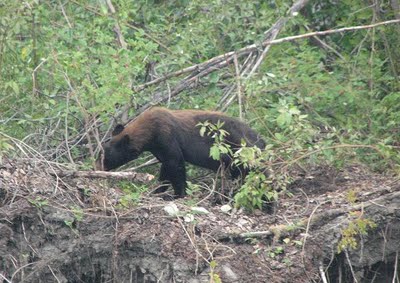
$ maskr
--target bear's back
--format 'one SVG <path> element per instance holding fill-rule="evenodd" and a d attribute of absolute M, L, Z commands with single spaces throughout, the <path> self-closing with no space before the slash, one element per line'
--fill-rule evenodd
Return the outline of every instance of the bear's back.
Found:
<path fill-rule="evenodd" d="M 130 126 L 132 132 L 141 131 L 155 131 L 157 132 L 172 133 L 178 136 L 188 136 L 198 136 L 200 132 L 200 124 L 207 121 L 213 124 L 217 124 L 219 122 L 223 122 L 224 124 L 222 128 L 230 134 L 225 139 L 230 143 L 239 146 L 242 140 L 245 140 L 248 146 L 252 146 L 256 145 L 260 148 L 264 148 L 265 144 L 260 135 L 243 122 L 236 118 L 230 117 L 221 112 L 201 110 L 171 110 L 161 107 L 154 107 L 142 113 Z M 149 133 L 144 134 L 149 136 Z"/>

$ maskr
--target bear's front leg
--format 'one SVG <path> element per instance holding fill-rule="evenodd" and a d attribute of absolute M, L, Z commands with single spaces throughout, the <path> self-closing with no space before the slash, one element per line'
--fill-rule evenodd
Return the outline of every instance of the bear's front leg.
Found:
<path fill-rule="evenodd" d="M 160 179 L 164 179 L 162 181 L 166 180 L 170 181 L 174 189 L 174 192 L 177 197 L 184 197 L 186 194 L 185 187 L 186 189 L 186 175 L 185 164 L 184 160 L 165 160 L 161 166 Z"/>

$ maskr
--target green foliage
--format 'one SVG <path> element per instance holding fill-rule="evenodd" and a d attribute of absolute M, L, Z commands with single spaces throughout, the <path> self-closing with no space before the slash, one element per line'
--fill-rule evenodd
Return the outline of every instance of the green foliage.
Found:
<path fill-rule="evenodd" d="M 357 194 L 355 190 L 349 190 L 346 194 L 346 200 L 351 204 L 355 204 L 355 203 L 357 200 Z"/>
<path fill-rule="evenodd" d="M 266 200 L 273 201 L 278 199 L 278 193 L 268 184 L 266 176 L 261 172 L 251 171 L 246 177 L 244 183 L 237 194 L 235 196 L 235 202 L 236 206 L 241 206 L 245 207 L 249 209 L 257 208 L 261 209 L 263 204 Z"/>
<path fill-rule="evenodd" d="M 28 200 L 30 203 L 39 209 L 43 208 L 44 206 L 48 205 L 48 200 L 46 199 L 44 199 L 40 197 L 36 197 L 33 201 L 33 199 Z"/>
<path fill-rule="evenodd" d="M 64 220 L 64 224 L 71 229 L 74 234 L 78 236 L 78 230 L 76 229 L 77 223 L 82 221 L 84 216 L 84 212 L 82 208 L 78 206 L 71 206 L 70 208 L 70 212 L 72 212 L 72 217 L 68 217 L 68 218 Z"/>
<path fill-rule="evenodd" d="M 70 228 L 72 230 L 74 230 L 73 225 L 74 221 L 68 220 L 64 220 L 64 224 Z"/>
<path fill-rule="evenodd" d="M 2 155 L 2 153 L 7 153 L 5 152 L 11 151 L 15 149 L 11 144 L 9 140 L 1 135 L 1 131 L 0 133 L 0 158 Z"/>
<path fill-rule="evenodd" d="M 255 146 L 251 147 L 246 146 L 246 142 L 242 141 L 241 146 L 238 150 L 234 152 L 233 156 L 235 160 L 233 160 L 235 165 L 243 165 L 244 168 L 258 168 L 262 166 L 262 163 L 259 157 L 260 157 L 262 153 L 262 149 L 259 148 Z"/>
<path fill-rule="evenodd" d="M 187 184 L 186 191 L 187 195 L 191 197 L 185 199 L 185 204 L 188 206 L 195 206 L 195 204 L 199 201 L 197 197 L 196 196 L 197 193 L 202 191 L 201 187 L 198 184 L 187 181 L 186 184 Z"/>
<path fill-rule="evenodd" d="M 193 195 L 201 190 L 200 186 L 197 184 L 193 183 L 189 181 L 185 182 L 187 183 L 187 187 L 186 192 L 189 196 L 193 196 Z"/>
<path fill-rule="evenodd" d="M 235 200 L 236 206 L 242 206 L 251 210 L 255 208 L 262 208 L 263 203 L 266 201 L 274 201 L 278 199 L 278 192 L 271 184 L 272 177 L 267 178 L 264 172 L 258 168 L 262 169 L 264 167 L 263 160 L 268 152 L 268 148 L 263 155 L 260 149 L 255 146 L 253 147 L 247 147 L 245 142 L 243 140 L 241 147 L 233 153 L 233 151 L 230 145 L 225 142 L 225 137 L 230 134 L 222 128 L 225 123 L 218 121 L 216 125 L 207 121 L 206 122 L 198 124 L 201 137 L 205 135 L 212 137 L 214 142 L 210 149 L 210 156 L 215 160 L 220 160 L 223 153 L 233 157 L 233 164 L 237 166 L 241 165 L 245 168 L 252 169 L 246 177 L 244 182 L 239 191 L 235 196 Z M 281 183 L 281 188 L 286 187 L 286 184 Z"/>
<path fill-rule="evenodd" d="M 273 249 L 272 249 L 267 253 L 270 258 L 275 258 L 275 257 L 284 253 L 284 248 L 282 246 L 278 246 Z"/>
<path fill-rule="evenodd" d="M 368 231 L 377 227 L 377 224 L 372 220 L 363 216 L 363 211 L 352 211 L 348 213 L 349 222 L 346 228 L 342 228 L 341 235 L 342 237 L 338 244 L 337 248 L 337 252 L 339 253 L 347 249 L 356 249 L 358 245 L 359 238 L 363 236 L 368 234 Z M 357 195 L 355 190 L 349 190 L 346 195 L 346 199 L 350 204 L 354 205 L 357 200 Z"/>
<path fill-rule="evenodd" d="M 220 276 L 216 273 L 215 274 L 215 269 L 217 266 L 217 262 L 214 260 L 212 260 L 209 265 L 210 267 L 210 274 L 209 272 L 210 279 L 209 283 L 222 283 Z"/>
<path fill-rule="evenodd" d="M 77 206 L 73 206 L 72 208 L 71 206 L 71 212 L 73 213 L 75 221 L 78 221 L 79 222 L 83 220 L 84 213 L 82 208 Z"/>
<path fill-rule="evenodd" d="M 285 249 L 281 246 L 276 246 L 276 247 L 269 249 L 267 252 L 268 257 L 273 258 L 275 258 L 279 255 L 283 254 L 285 251 Z"/>
<path fill-rule="evenodd" d="M 112 14 L 104 1 L 0 1 L 0 131 L 24 141 L 50 158 L 86 165 L 91 157 L 87 145 L 96 146 L 96 141 L 78 135 L 90 131 L 104 133 L 108 126 L 101 122 L 112 121 L 121 105 L 140 106 L 151 101 L 154 92 L 164 91 L 176 85 L 181 78 L 171 78 L 164 84 L 154 85 L 138 93 L 130 88 L 148 82 L 147 66 L 154 64 L 154 76 L 158 77 L 207 60 L 215 56 L 262 41 L 265 32 L 281 17 L 285 16 L 293 1 L 225 1 L 215 0 L 133 1 L 125 0 L 113 1 L 116 12 Z M 313 164 L 322 163 L 338 168 L 355 159 L 381 170 L 399 167 L 400 81 L 400 31 L 397 25 L 387 25 L 378 28 L 330 35 L 320 38 L 331 48 L 325 49 L 308 39 L 272 45 L 257 73 L 241 81 L 245 119 L 268 140 L 268 147 L 261 157 L 256 149 L 244 147 L 234 154 L 236 162 L 256 169 L 262 163 L 272 170 L 264 180 L 258 173 L 252 176 L 255 180 L 247 180 L 238 202 L 246 206 L 260 206 L 260 198 L 268 194 L 270 200 L 276 197 L 275 190 L 288 184 L 288 169 L 291 165 L 306 162 Z M 381 2 L 379 7 L 359 0 L 329 1 L 317 0 L 310 3 L 280 31 L 279 37 L 305 33 L 309 30 L 320 30 L 354 26 L 393 18 L 396 13 L 389 1 Z M 214 109 L 228 86 L 235 84 L 235 68 L 230 66 L 212 73 L 197 83 L 169 102 L 171 108 L 189 108 Z M 221 125 L 199 125 L 203 135 L 213 130 L 215 143 L 209 154 L 218 161 L 223 154 L 232 153 L 230 147 L 223 143 L 224 133 Z M 0 136 L 0 154 L 17 152 L 9 141 Z M 374 145 L 380 152 L 369 148 L 333 148 L 341 144 Z M 127 46 L 121 46 L 115 31 L 117 24 Z M 137 195 L 128 193 L 123 205 L 136 201 Z M 234 104 L 227 110 L 235 116 L 239 108 Z M 67 140 L 73 145 L 68 152 L 62 143 Z M 238 65 L 245 67 L 241 58 Z"/>
<path fill-rule="evenodd" d="M 137 185 L 131 182 L 127 181 L 121 181 L 117 184 L 122 190 L 125 194 L 120 198 L 119 203 L 122 207 L 130 207 L 136 205 L 140 200 L 141 196 L 143 192 L 147 191 L 147 187 L 143 185 Z"/>
<path fill-rule="evenodd" d="M 224 142 L 225 138 L 229 133 L 223 129 L 224 122 L 217 121 L 217 124 L 210 123 L 208 120 L 203 123 L 198 123 L 200 124 L 196 125 L 200 127 L 200 137 L 205 135 L 210 136 L 214 139 L 214 142 L 210 149 L 210 156 L 215 160 L 221 160 L 221 155 L 225 155 L 227 154 L 232 155 L 233 153 L 230 145 Z"/>
<path fill-rule="evenodd" d="M 342 238 L 338 244 L 337 251 L 339 253 L 347 249 L 356 249 L 358 245 L 358 238 L 364 235 L 368 235 L 368 230 L 376 228 L 377 226 L 371 219 L 361 217 L 351 221 L 346 228 L 342 229 Z"/>
<path fill-rule="evenodd" d="M 22 2 L 8 3 L 0 7 L 2 39 L 0 43 L 0 66 L 12 66 L 12 68 L 0 68 L 0 92 L 5 94 L 6 99 L 0 105 L 0 112 L 6 117 L 14 116 L 12 121 L 8 121 L 10 135 L 23 138 L 26 132 L 48 125 L 49 117 L 68 119 L 68 126 L 72 132 L 79 124 L 79 119 L 86 115 L 100 114 L 105 119 L 104 113 L 112 113 L 116 104 L 125 104 L 130 101 L 140 104 L 147 101 L 152 91 L 138 96 L 131 93 L 130 86 L 143 83 L 147 62 L 159 62 L 158 72 L 163 73 L 181 68 L 189 63 L 199 62 L 223 52 L 257 40 L 272 22 L 276 11 L 269 9 L 268 5 L 253 1 L 238 5 L 234 0 L 222 5 L 220 1 L 189 1 L 157 2 L 120 0 L 113 3 L 117 12 L 113 15 L 109 12 L 105 2 L 72 2 L 64 3 L 31 1 L 26 5 Z M 127 44 L 126 48 L 121 48 L 116 39 L 114 28 L 117 23 L 120 27 Z M 215 72 L 210 79 L 216 83 L 218 79 Z M 11 126 L 18 122 L 23 127 L 17 128 Z M 23 106 L 19 110 L 14 105 Z"/>

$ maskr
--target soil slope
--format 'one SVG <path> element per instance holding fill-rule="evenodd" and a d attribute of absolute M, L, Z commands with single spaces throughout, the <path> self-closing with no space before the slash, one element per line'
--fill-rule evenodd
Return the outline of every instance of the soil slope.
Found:
<path fill-rule="evenodd" d="M 116 182 L 85 178 L 55 177 L 53 165 L 31 160 L 13 160 L 3 159 L 0 169 L 0 282 L 189 282 L 388 282 L 392 281 L 397 266 L 400 243 L 400 179 L 372 173 L 360 166 L 348 167 L 340 172 L 318 168 L 303 176 L 299 176 L 286 195 L 282 196 L 273 214 L 258 210 L 252 213 L 234 209 L 225 212 L 204 192 L 200 195 L 171 202 L 146 194 L 138 203 L 127 208 L 122 206 L 124 197 Z M 347 242 L 356 244 L 338 251 L 338 245 Z M 344 237 L 344 230 L 350 234 Z M 356 229 L 351 235 L 351 227 Z M 194 205 L 202 209 L 193 209 Z"/>

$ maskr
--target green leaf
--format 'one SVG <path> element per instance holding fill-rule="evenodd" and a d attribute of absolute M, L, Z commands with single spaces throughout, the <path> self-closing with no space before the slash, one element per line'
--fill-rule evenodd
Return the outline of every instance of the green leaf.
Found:
<path fill-rule="evenodd" d="M 276 120 L 279 127 L 284 128 L 285 126 L 290 124 L 291 122 L 291 117 L 292 117 L 289 113 L 286 112 L 282 113 L 278 116 Z"/>
<path fill-rule="evenodd" d="M 204 136 L 206 130 L 206 127 L 204 126 L 201 127 L 199 132 L 201 137 L 205 137 Z"/>
<path fill-rule="evenodd" d="M 210 268 L 215 269 L 217 265 L 217 262 L 214 260 L 213 259 L 210 263 Z"/>
<path fill-rule="evenodd" d="M 8 81 L 8 85 L 14 92 L 14 93 L 18 95 L 19 93 L 19 88 L 18 84 L 14 81 L 10 81 L 9 83 Z"/>
<path fill-rule="evenodd" d="M 208 80 L 212 83 L 217 83 L 219 80 L 219 75 L 215 72 L 213 72 L 210 76 L 210 80 Z"/>
<path fill-rule="evenodd" d="M 218 146 L 217 145 L 213 145 L 210 149 L 210 157 L 211 157 L 215 160 L 220 160 L 220 151 Z"/>

